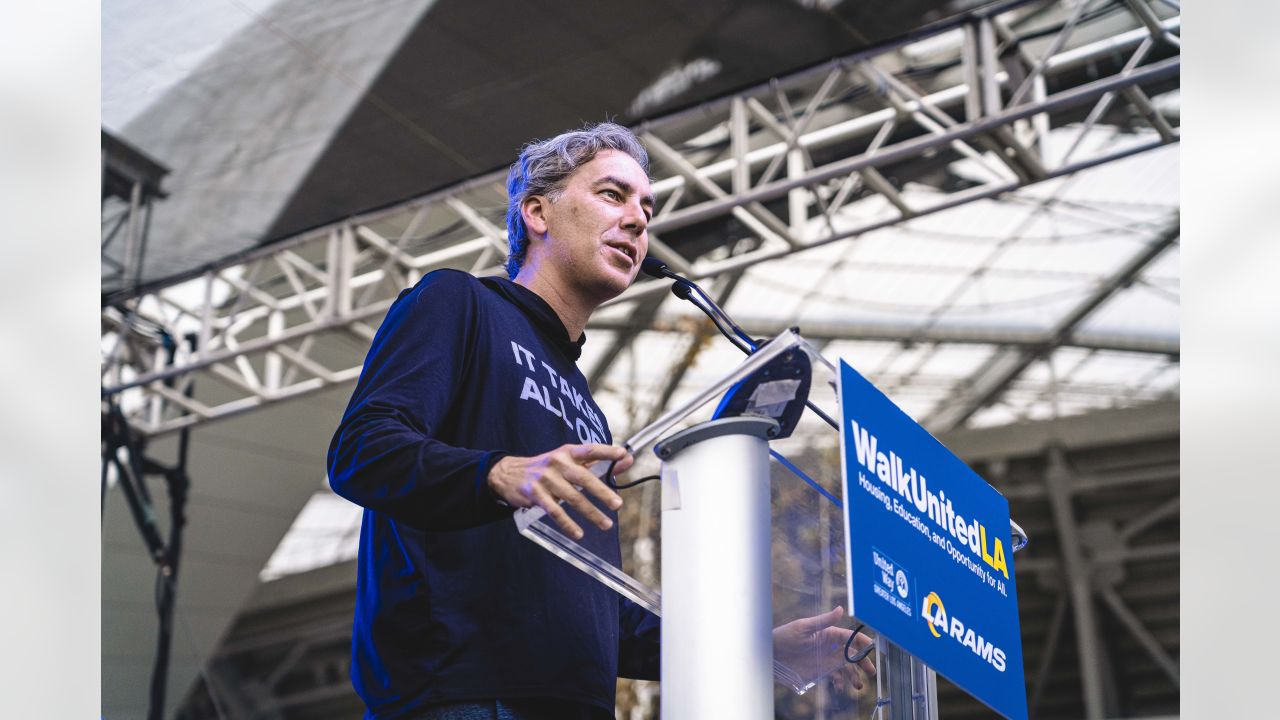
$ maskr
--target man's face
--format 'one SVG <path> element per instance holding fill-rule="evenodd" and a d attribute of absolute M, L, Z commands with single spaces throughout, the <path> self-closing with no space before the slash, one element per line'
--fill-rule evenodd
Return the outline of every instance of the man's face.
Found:
<path fill-rule="evenodd" d="M 644 171 L 634 159 L 621 151 L 605 150 L 577 169 L 567 180 L 563 191 L 555 201 L 541 203 L 542 220 L 545 224 L 546 242 L 530 260 L 538 265 L 535 270 L 555 278 L 567 289 L 598 303 L 618 295 L 633 281 L 646 254 L 648 245 L 647 225 L 653 211 L 652 189 Z"/>

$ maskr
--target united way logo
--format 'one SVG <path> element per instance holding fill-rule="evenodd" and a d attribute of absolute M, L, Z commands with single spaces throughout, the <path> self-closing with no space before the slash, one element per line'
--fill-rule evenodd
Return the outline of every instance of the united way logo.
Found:
<path fill-rule="evenodd" d="M 872 590 L 875 595 L 894 607 L 908 617 L 913 615 L 913 602 L 909 599 L 911 592 L 911 582 L 909 573 L 886 555 L 874 547 L 872 553 L 872 560 L 879 573 L 879 580 L 872 586 Z"/>

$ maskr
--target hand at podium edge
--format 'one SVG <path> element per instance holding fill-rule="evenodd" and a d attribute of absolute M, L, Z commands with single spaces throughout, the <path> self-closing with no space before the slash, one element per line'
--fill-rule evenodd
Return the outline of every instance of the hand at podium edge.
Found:
<path fill-rule="evenodd" d="M 844 608 L 838 605 L 830 611 L 816 616 L 794 620 L 773 629 L 774 659 L 798 674 L 807 681 L 814 681 L 836 670 L 834 681 L 837 691 L 843 691 L 845 685 L 856 691 L 862 691 L 864 684 L 856 669 L 860 666 L 868 678 L 875 677 L 876 669 L 870 655 L 856 664 L 847 663 L 844 656 L 845 645 L 852 633 L 851 629 L 834 626 L 844 617 Z M 853 640 L 851 653 L 855 654 L 873 642 L 870 637 L 861 632 Z"/>
<path fill-rule="evenodd" d="M 622 498 L 588 468 L 597 461 L 616 461 L 615 473 L 625 472 L 633 463 L 635 458 L 621 446 L 597 444 L 566 445 L 533 457 L 507 456 L 498 461 L 489 472 L 487 484 L 496 497 L 514 508 L 540 506 L 569 537 L 579 541 L 583 536 L 583 531 L 560 505 L 561 500 L 603 531 L 613 526 L 612 520 L 597 508 L 586 495 L 591 495 L 611 509 L 616 510 L 622 506 Z"/>

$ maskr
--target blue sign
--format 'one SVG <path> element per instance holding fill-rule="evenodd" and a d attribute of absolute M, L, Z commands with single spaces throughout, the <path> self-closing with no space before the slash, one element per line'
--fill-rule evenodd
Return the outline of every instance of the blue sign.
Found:
<path fill-rule="evenodd" d="M 1028 715 L 1007 500 L 843 360 L 840 364 L 841 441 L 846 517 L 846 552 L 851 613 L 1008 719 L 1026 720 Z"/>

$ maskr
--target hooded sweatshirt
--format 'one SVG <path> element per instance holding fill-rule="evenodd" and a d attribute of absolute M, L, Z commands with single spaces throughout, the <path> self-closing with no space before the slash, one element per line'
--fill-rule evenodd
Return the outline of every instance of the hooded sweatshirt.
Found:
<path fill-rule="evenodd" d="M 376 334 L 358 382 L 328 452 L 329 481 L 335 492 L 364 508 L 360 539 L 351 678 L 368 708 L 365 718 L 397 719 L 436 702 L 548 696 L 613 711 L 617 676 L 658 679 L 659 627 L 657 618 L 518 534 L 510 509 L 499 504 L 485 484 L 489 470 L 503 455 L 534 456 L 567 444 L 613 442 L 609 427 L 576 364 L 586 335 L 574 342 L 552 308 L 535 293 L 508 280 L 439 269 L 399 295 Z M 608 562 L 621 564 L 615 513 L 596 503 L 616 523 L 610 532 L 590 532 L 582 544 Z"/>

